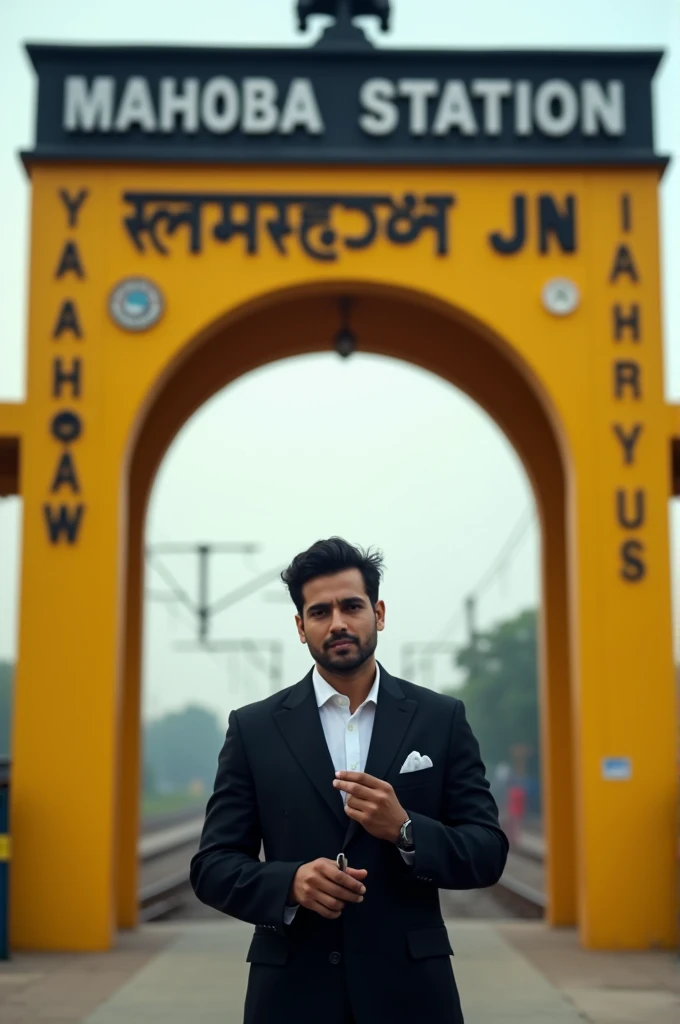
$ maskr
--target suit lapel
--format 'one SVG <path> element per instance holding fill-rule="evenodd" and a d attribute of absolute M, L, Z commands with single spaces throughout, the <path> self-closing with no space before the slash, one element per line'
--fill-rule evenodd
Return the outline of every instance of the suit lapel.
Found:
<path fill-rule="evenodd" d="M 276 723 L 293 754 L 343 829 L 348 825 L 341 793 L 333 787 L 335 771 L 322 728 L 311 672 L 291 690 L 281 709 L 273 713 Z"/>
<path fill-rule="evenodd" d="M 416 701 L 405 697 L 398 680 L 391 676 L 380 665 L 380 682 L 372 735 L 365 767 L 365 772 L 377 778 L 384 779 L 389 772 L 418 706 Z M 343 843 L 343 851 L 358 833 L 361 827 L 355 820 L 350 820 Z M 347 820 L 343 806 L 343 818 Z"/>

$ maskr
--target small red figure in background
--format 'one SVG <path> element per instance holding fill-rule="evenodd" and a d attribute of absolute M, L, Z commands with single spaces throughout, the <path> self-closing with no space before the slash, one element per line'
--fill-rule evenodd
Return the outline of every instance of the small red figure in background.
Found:
<path fill-rule="evenodd" d="M 524 820 L 526 811 L 526 792 L 524 786 L 514 783 L 509 786 L 507 793 L 507 810 L 506 833 L 511 846 L 516 845 L 519 837 L 520 830 Z"/>

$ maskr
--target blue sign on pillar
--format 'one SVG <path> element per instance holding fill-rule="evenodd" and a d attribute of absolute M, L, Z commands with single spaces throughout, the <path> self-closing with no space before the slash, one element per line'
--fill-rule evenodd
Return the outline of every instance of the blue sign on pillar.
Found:
<path fill-rule="evenodd" d="M 619 757 L 606 757 L 602 759 L 602 775 L 604 779 L 616 781 L 629 781 L 632 777 L 632 761 L 630 757 L 617 756 Z"/>

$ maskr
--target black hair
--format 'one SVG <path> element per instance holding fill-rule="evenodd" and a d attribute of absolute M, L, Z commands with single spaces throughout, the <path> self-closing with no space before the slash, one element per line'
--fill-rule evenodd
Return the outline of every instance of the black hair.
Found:
<path fill-rule="evenodd" d="M 342 538 L 337 536 L 324 540 L 319 540 L 306 550 L 296 555 L 286 570 L 281 573 L 281 578 L 286 585 L 300 616 L 304 613 L 303 586 L 312 579 L 341 572 L 348 569 L 358 569 L 362 575 L 366 592 L 374 608 L 378 600 L 379 587 L 383 574 L 383 556 L 381 551 L 362 548 L 351 544 Z"/>

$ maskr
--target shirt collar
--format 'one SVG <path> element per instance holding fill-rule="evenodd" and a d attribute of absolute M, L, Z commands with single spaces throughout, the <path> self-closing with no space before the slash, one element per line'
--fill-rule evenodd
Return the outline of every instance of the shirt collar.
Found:
<path fill-rule="evenodd" d="M 314 665 L 312 678 L 314 687 L 317 705 L 320 709 L 329 699 L 338 695 L 338 691 L 327 682 L 321 675 L 316 665 Z M 374 681 L 367 697 L 362 705 L 372 702 L 377 705 L 380 677 L 380 667 L 376 661 L 376 672 Z"/>

